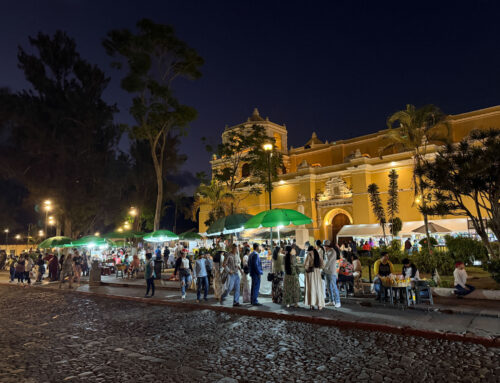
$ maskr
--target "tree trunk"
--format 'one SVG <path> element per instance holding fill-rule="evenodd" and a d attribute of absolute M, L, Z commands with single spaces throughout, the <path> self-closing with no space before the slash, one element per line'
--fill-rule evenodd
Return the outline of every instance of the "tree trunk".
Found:
<path fill-rule="evenodd" d="M 174 217 L 173 232 L 176 233 L 176 224 L 178 209 L 178 205 L 176 200 L 175 202 Z"/>
<path fill-rule="evenodd" d="M 155 171 L 157 183 L 157 197 L 155 210 L 154 225 L 153 231 L 159 230 L 160 225 L 161 213 L 163 198 L 163 166 L 158 160 L 154 148 L 151 148 L 152 155 Z"/>
<path fill-rule="evenodd" d="M 417 196 L 419 192 L 421 196 L 422 206 L 424 210 L 423 216 L 424 220 L 424 224 L 427 241 L 427 247 L 429 254 L 432 254 L 432 248 L 430 236 L 429 231 L 428 220 L 428 216 L 425 212 L 426 206 L 426 200 L 425 191 L 423 185 L 423 180 L 420 175 L 418 178 L 418 187 L 417 184 L 415 186 L 417 190 Z M 415 175 L 415 169 L 420 167 L 421 162 L 421 158 L 417 148 L 416 159 L 416 165 L 414 171 Z"/>
<path fill-rule="evenodd" d="M 64 218 L 64 235 L 72 238 L 72 223 L 70 219 L 66 216 Z"/>

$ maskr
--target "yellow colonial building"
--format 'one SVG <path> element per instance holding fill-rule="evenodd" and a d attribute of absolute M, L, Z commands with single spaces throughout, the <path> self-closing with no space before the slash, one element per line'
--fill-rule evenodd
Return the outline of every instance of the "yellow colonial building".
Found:
<path fill-rule="evenodd" d="M 326 239 L 335 240 L 338 233 L 344 225 L 361 225 L 374 229 L 377 222 L 371 207 L 367 190 L 369 184 L 375 183 L 379 186 L 383 203 L 387 202 L 388 174 L 394 168 L 399 175 L 398 183 L 400 212 L 398 216 L 405 222 L 414 222 L 416 227 L 422 219 L 412 188 L 413 160 L 411 152 L 396 152 L 385 154 L 381 159 L 378 150 L 388 144 L 384 137 L 388 130 L 381 130 L 367 135 L 345 140 L 338 140 L 334 137 L 319 137 L 313 132 L 309 141 L 299 148 L 287 147 L 287 126 L 278 124 L 260 116 L 259 112 L 256 108 L 253 113 L 245 122 L 226 128 L 221 136 L 224 141 L 232 129 L 238 129 L 242 126 L 248 128 L 254 125 L 259 125 L 265 128 L 268 136 L 274 138 L 277 149 L 282 152 L 285 168 L 279 176 L 279 180 L 273 184 L 272 201 L 273 208 L 287 208 L 301 211 L 313 219 L 313 223 L 304 228 L 308 239 Z M 474 129 L 500 128 L 500 106 L 449 116 L 451 139 L 455 142 L 460 140 Z M 268 208 L 268 193 L 258 195 L 247 195 L 238 207 L 250 214 L 256 214 Z M 206 205 L 200 209 L 199 223 L 199 232 L 206 232 L 204 222 L 207 218 L 210 207 Z M 214 158 L 211 162 L 213 169 L 222 165 L 223 159 Z M 427 155 L 432 155 L 439 147 L 431 144 L 427 146 Z M 248 194 L 248 189 L 240 188 L 238 194 Z M 242 167 L 240 174 L 246 176 L 246 170 Z M 447 226 L 451 226 L 451 219 L 446 219 Z M 431 220 L 439 223 L 439 217 Z"/>

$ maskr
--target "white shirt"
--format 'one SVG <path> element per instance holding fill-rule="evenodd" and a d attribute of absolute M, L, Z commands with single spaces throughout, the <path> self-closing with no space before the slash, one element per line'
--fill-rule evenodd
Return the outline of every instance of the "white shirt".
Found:
<path fill-rule="evenodd" d="M 467 278 L 467 274 L 465 270 L 464 268 L 464 270 L 456 268 L 454 271 L 453 276 L 454 274 L 454 283 L 455 287 L 457 285 L 463 286 L 461 287 L 466 288 L 465 283 L 466 285 Z"/>

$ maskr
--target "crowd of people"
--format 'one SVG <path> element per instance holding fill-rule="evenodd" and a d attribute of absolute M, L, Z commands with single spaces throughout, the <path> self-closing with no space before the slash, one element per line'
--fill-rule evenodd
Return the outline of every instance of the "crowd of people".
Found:
<path fill-rule="evenodd" d="M 45 277 L 52 282 L 59 281 L 61 286 L 67 278 L 70 288 L 73 282 L 80 283 L 80 279 L 82 275 L 88 275 L 89 269 L 90 257 L 84 252 L 81 253 L 76 249 L 65 254 L 43 253 L 39 251 L 33 252 L 23 252 L 19 256 L 13 255 L 6 256 L 5 252 L 0 252 L 0 271 L 5 268 L 9 270 L 10 282 L 20 284 L 24 286 L 31 286 L 31 284 L 40 284 Z"/>
<path fill-rule="evenodd" d="M 339 287 L 345 289 L 347 294 L 353 295 L 355 286 L 360 283 L 362 272 L 361 264 L 357 256 L 346 246 L 338 247 L 327 240 L 323 242 L 317 240 L 313 247 L 307 242 L 303 250 L 294 242 L 283 242 L 272 246 L 244 243 L 240 245 L 233 243 L 215 251 L 201 250 L 193 259 L 186 248 L 179 246 L 172 252 L 174 256 L 174 275 L 180 282 L 181 298 L 185 300 L 187 288 L 196 289 L 197 301 L 207 300 L 209 290 L 212 285 L 215 298 L 222 304 L 231 294 L 234 308 L 244 304 L 260 306 L 259 298 L 262 274 L 264 274 L 261 260 L 270 255 L 271 269 L 266 277 L 272 286 L 271 293 L 273 302 L 287 307 L 296 306 L 302 301 L 311 309 L 322 309 L 327 305 L 341 307 Z M 153 254 L 147 253 L 145 279 L 147 280 L 146 297 L 154 296 L 154 282 L 156 275 L 154 268 Z M 305 287 L 303 296 L 300 288 L 301 284 L 299 278 L 303 268 L 304 274 L 304 283 Z"/>

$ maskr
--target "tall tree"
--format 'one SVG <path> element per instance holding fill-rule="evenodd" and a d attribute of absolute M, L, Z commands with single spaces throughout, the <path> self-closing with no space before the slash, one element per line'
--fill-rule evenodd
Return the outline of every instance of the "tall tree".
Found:
<path fill-rule="evenodd" d="M 474 131 L 466 138 L 456 145 L 449 144 L 439 151 L 433 160 L 424 160 L 417 169 L 418 176 L 422 178 L 426 188 L 433 189 L 434 203 L 421 208 L 427 215 L 467 215 L 490 254 L 494 254 L 487 232 L 488 226 L 492 230 L 496 237 L 500 239 L 500 129 L 492 129 L 487 131 L 481 130 Z M 488 224 L 484 223 L 487 218 Z"/>
<path fill-rule="evenodd" d="M 129 111 L 136 123 L 128 132 L 133 139 L 144 140 L 148 142 L 153 163 L 157 185 L 157 192 L 154 221 L 154 230 L 159 229 L 164 200 L 165 170 L 164 161 L 168 150 L 167 143 L 169 135 L 184 134 L 187 126 L 196 116 L 196 112 L 193 108 L 182 104 L 174 97 L 173 82 L 178 78 L 198 79 L 201 75 L 200 68 L 204 61 L 194 50 L 176 36 L 174 29 L 169 25 L 157 24 L 147 19 L 142 19 L 137 24 L 138 33 L 134 34 L 128 29 L 110 31 L 103 43 L 108 54 L 119 59 L 112 64 L 117 68 L 123 68 L 125 63 L 127 72 L 121 83 L 122 88 L 133 95 L 133 103 Z"/>
<path fill-rule="evenodd" d="M 268 142 L 275 144 L 274 138 L 270 138 L 266 135 L 265 128 L 259 125 L 254 125 L 250 127 L 246 127 L 242 125 L 227 132 L 224 136 L 223 142 L 214 148 L 210 145 L 206 145 L 207 151 L 216 155 L 220 162 L 213 172 L 213 179 L 218 182 L 222 183 L 226 188 L 234 197 L 231 206 L 230 213 L 236 212 L 240 202 L 252 194 L 260 194 L 262 190 L 255 182 L 268 184 L 267 178 L 267 174 L 268 165 L 266 161 L 266 157 L 267 153 L 263 150 L 263 145 Z M 275 152 L 272 163 L 272 176 L 275 181 L 277 177 L 277 169 L 281 169 L 283 165 L 281 153 Z M 247 193 L 241 191 L 242 188 L 249 188 Z M 262 174 L 266 174 L 263 180 Z"/>
<path fill-rule="evenodd" d="M 398 180 L 399 176 L 394 168 L 389 173 L 389 186 L 388 190 L 387 211 L 389 222 L 391 225 L 391 235 L 397 236 L 402 227 L 402 223 L 400 218 L 396 216 L 399 212 L 398 189 Z"/>
<path fill-rule="evenodd" d="M 31 53 L 20 46 L 18 52 L 18 64 L 30 84 L 30 88 L 10 96 L 8 104 L 11 109 L 8 124 L 7 157 L 16 161 L 9 161 L 9 171 L 29 189 L 31 206 L 36 205 L 44 198 L 51 198 L 59 212 L 58 220 L 64 219 L 64 233 L 70 236 L 89 231 L 103 208 L 103 195 L 110 195 L 115 190 L 108 190 L 106 182 L 110 166 L 116 158 L 115 148 L 121 133 L 119 127 L 112 122 L 117 108 L 103 101 L 102 95 L 110 79 L 97 67 L 84 60 L 77 51 L 75 41 L 59 30 L 52 36 L 42 33 L 28 39 L 35 53 Z M 8 106 L 2 104 L 3 111 Z"/>
<path fill-rule="evenodd" d="M 427 105 L 418 109 L 413 105 L 407 105 L 405 110 L 398 111 L 391 115 L 387 121 L 388 131 L 384 138 L 390 143 L 380 149 L 381 156 L 385 152 L 391 149 L 413 152 L 414 170 L 422 163 L 427 152 L 427 145 L 431 143 L 436 143 L 441 144 L 447 142 L 449 137 L 449 126 L 447 122 L 447 116 L 442 113 L 440 109 L 433 105 Z M 416 201 L 420 198 L 424 212 L 428 201 L 428 190 L 425 189 L 425 185 L 421 177 L 414 171 L 413 174 L 413 187 Z M 426 231 L 428 251 L 431 253 L 430 237 L 428 226 L 428 218 L 427 214 L 423 213 L 425 227 Z"/>
<path fill-rule="evenodd" d="M 383 232 L 384 242 L 386 238 L 385 226 L 387 221 L 386 220 L 385 212 L 381 200 L 378 185 L 373 183 L 368 186 L 368 190 L 367 190 L 369 194 L 370 200 L 374 214 L 382 228 Z"/>
<path fill-rule="evenodd" d="M 222 183 L 212 180 L 208 183 L 207 181 L 201 183 L 195 194 L 195 200 L 192 209 L 192 216 L 194 221 L 196 220 L 196 216 L 202 205 L 209 205 L 210 209 L 208 218 L 204 223 L 208 226 L 216 220 L 230 213 L 231 205 L 234 199 L 234 196 L 228 192 L 226 187 Z"/>

